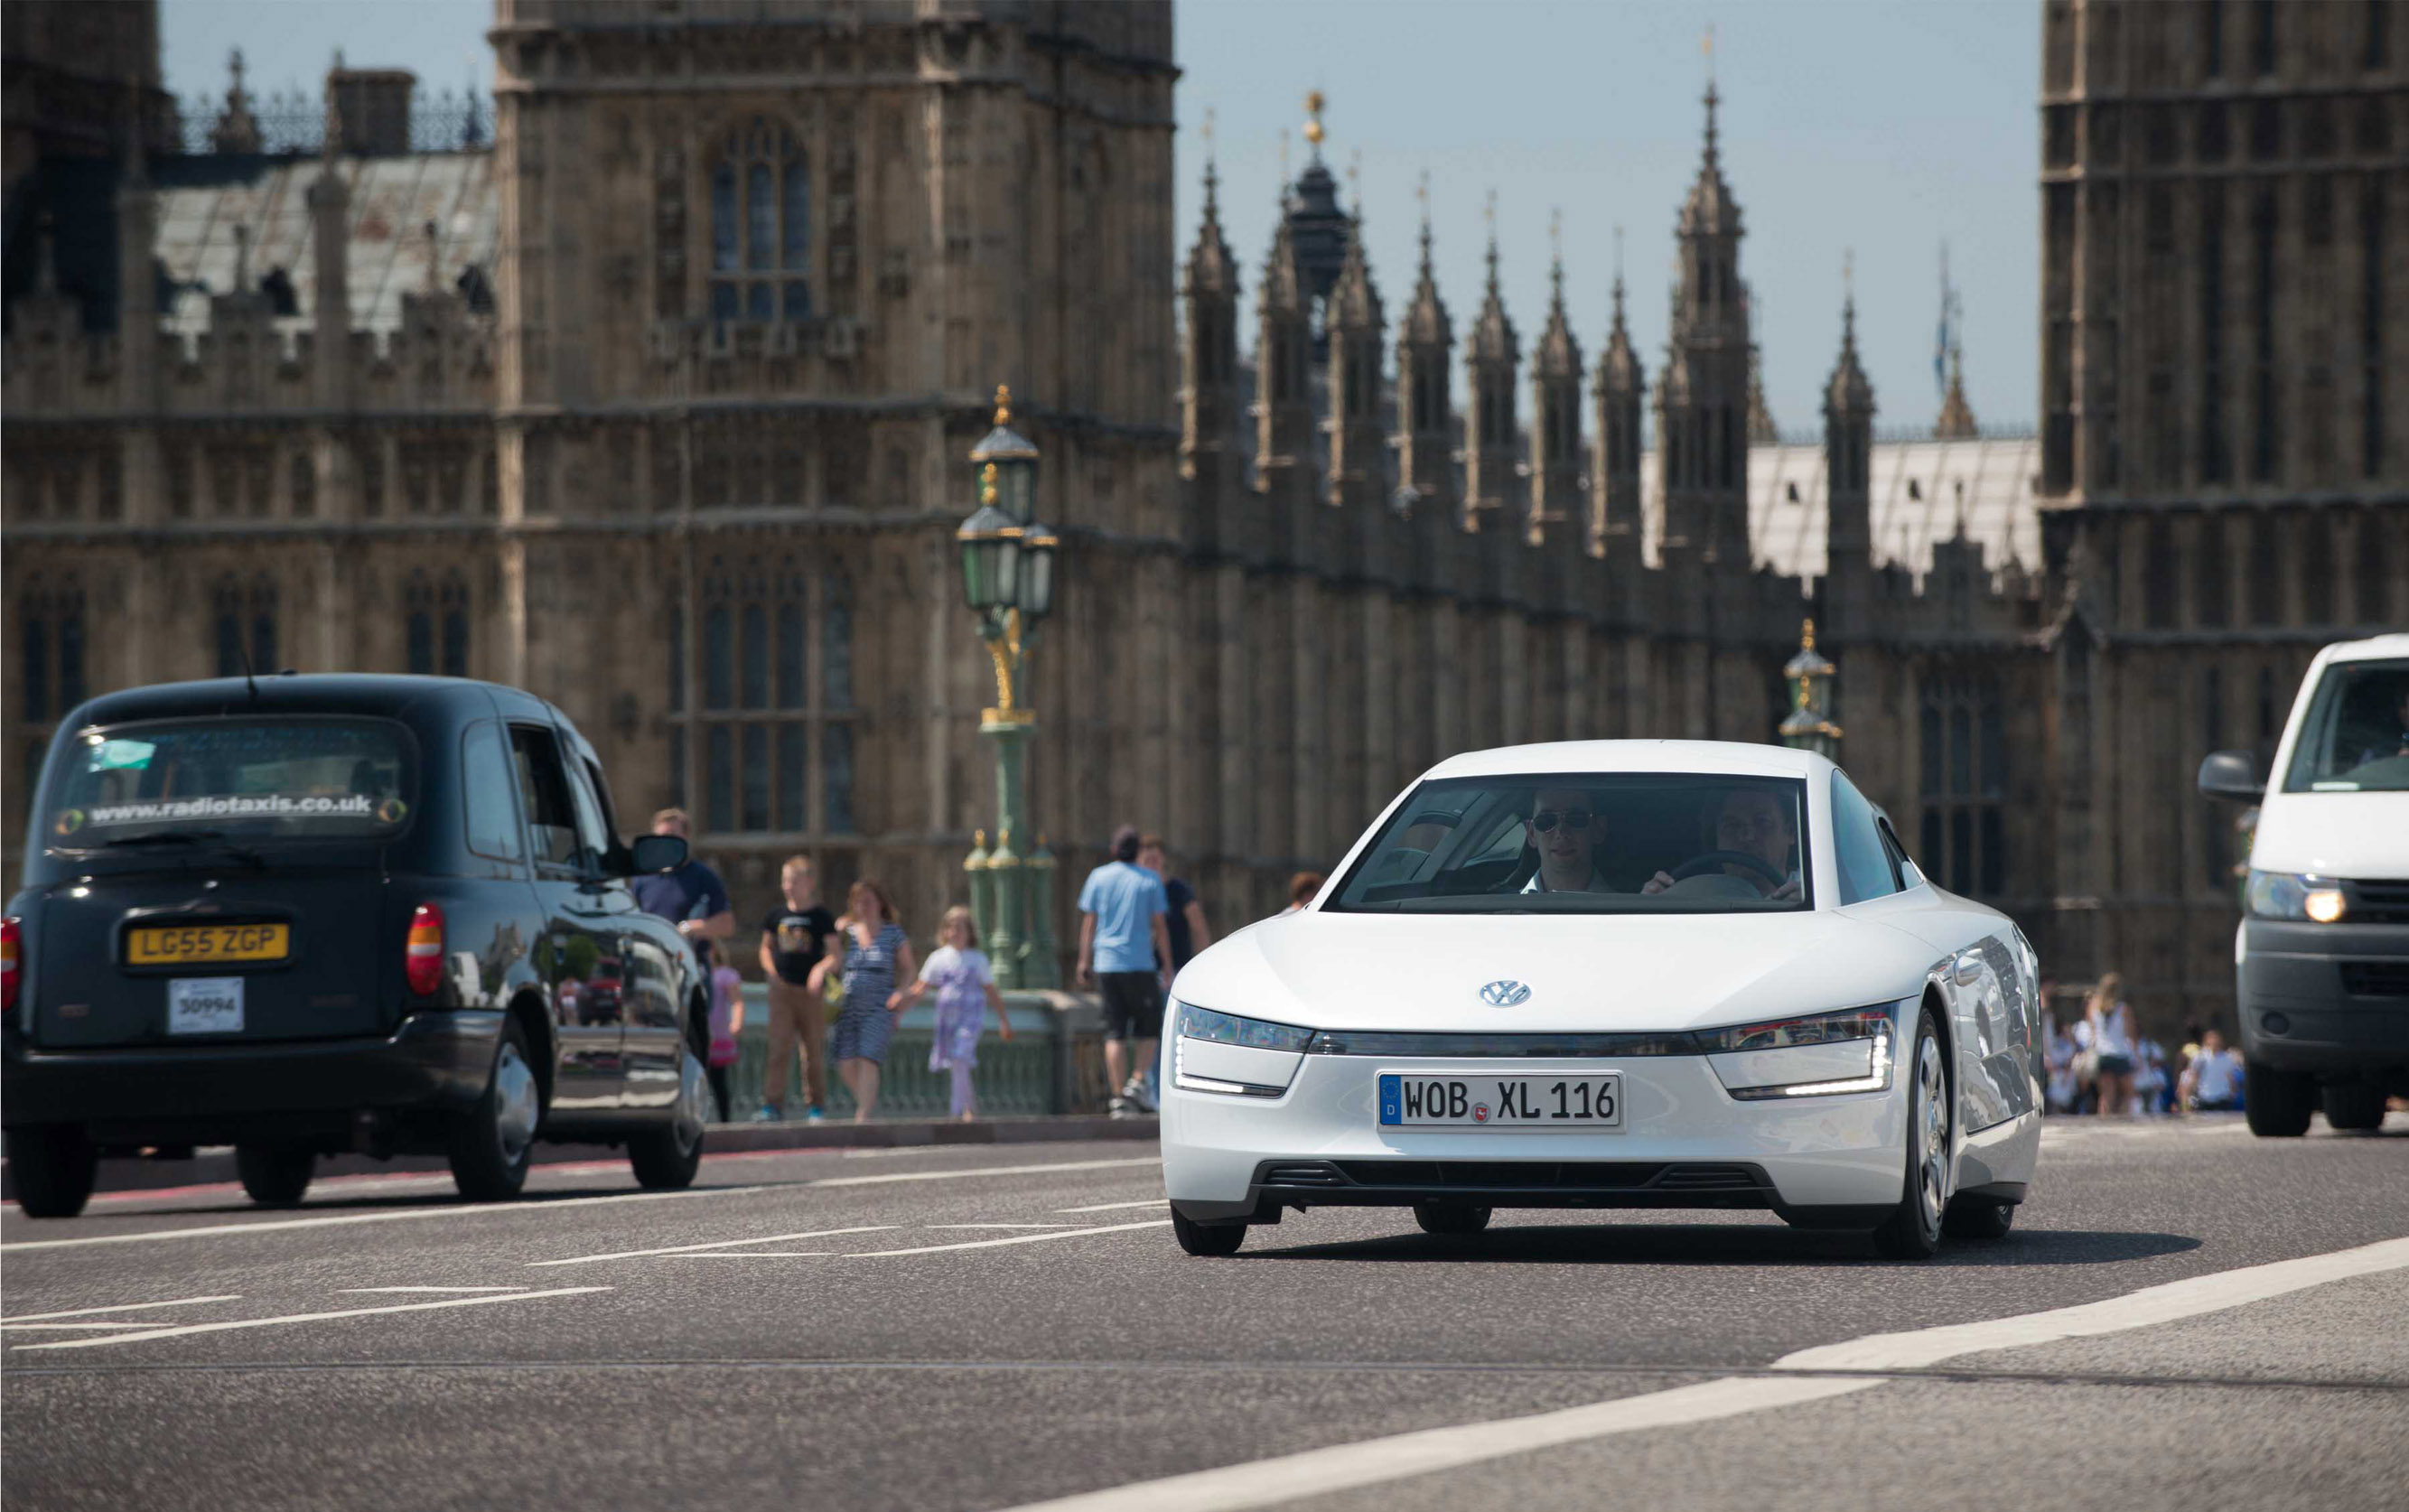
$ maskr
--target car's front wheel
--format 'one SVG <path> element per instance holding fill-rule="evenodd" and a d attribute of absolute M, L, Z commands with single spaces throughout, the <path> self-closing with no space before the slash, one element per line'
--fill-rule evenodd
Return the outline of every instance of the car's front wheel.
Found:
<path fill-rule="evenodd" d="M 1950 1203 L 1951 1101 L 1940 1044 L 1929 1007 L 1919 1012 L 1911 1052 L 1905 1061 L 1909 1081 L 1904 1193 L 1897 1208 L 1872 1234 L 1876 1247 L 1886 1259 L 1919 1260 L 1930 1257 L 1939 1248 L 1944 1213 Z"/>
<path fill-rule="evenodd" d="M 504 1201 L 517 1196 L 525 1185 L 534 1135 L 541 1115 L 541 1091 L 527 1056 L 524 1032 L 515 1019 L 506 1019 L 488 1086 L 477 1103 L 454 1125 L 448 1159 L 458 1191 L 470 1201 Z"/>
<path fill-rule="evenodd" d="M 630 1138 L 627 1145 L 632 1168 L 641 1187 L 656 1189 L 678 1189 L 689 1187 L 699 1174 L 707 1114 L 713 1095 L 704 1066 L 689 1045 L 682 1048 L 680 1092 L 671 1121 Z"/>
<path fill-rule="evenodd" d="M 300 1202 L 314 1174 L 315 1151 L 304 1145 L 238 1144 L 236 1150 L 238 1174 L 247 1194 L 261 1206 L 286 1207 Z"/>
<path fill-rule="evenodd" d="M 97 1150 L 77 1127 L 36 1126 L 7 1130 L 6 1139 L 9 1174 L 21 1210 L 31 1218 L 73 1217 L 83 1210 L 95 1185 Z"/>
<path fill-rule="evenodd" d="M 1414 1203 L 1414 1215 L 1419 1225 L 1426 1233 L 1444 1236 L 1463 1236 L 1479 1233 L 1489 1226 L 1492 1216 L 1491 1207 L 1459 1201 L 1431 1200 Z"/>
<path fill-rule="evenodd" d="M 2300 1137 L 2307 1131 L 2318 1098 L 2315 1080 L 2309 1075 L 2283 1071 L 2252 1059 L 2244 1063 L 2244 1108 L 2247 1126 L 2257 1137 Z"/>
<path fill-rule="evenodd" d="M 2373 1130 L 2383 1126 L 2387 1109 L 2387 1097 L 2383 1087 L 2364 1082 L 2327 1084 L 2321 1090 L 2322 1108 L 2328 1124 L 2336 1130 Z"/>
<path fill-rule="evenodd" d="M 1200 1224 L 1189 1219 L 1175 1207 L 1172 1211 L 1172 1221 L 1176 1241 L 1187 1255 L 1203 1258 L 1225 1258 L 1235 1254 L 1244 1243 L 1248 1227 L 1245 1223 Z"/>

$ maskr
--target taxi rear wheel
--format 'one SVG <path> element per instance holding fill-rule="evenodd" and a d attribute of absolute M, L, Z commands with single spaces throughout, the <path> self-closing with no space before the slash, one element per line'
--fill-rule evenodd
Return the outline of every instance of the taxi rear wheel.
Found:
<path fill-rule="evenodd" d="M 1204 1258 L 1225 1258 L 1235 1254 L 1244 1243 L 1248 1227 L 1245 1223 L 1202 1224 L 1190 1221 L 1175 1207 L 1172 1212 L 1172 1222 L 1176 1238 L 1181 1249 L 1190 1256 Z"/>
<path fill-rule="evenodd" d="M 238 1174 L 247 1194 L 259 1205 L 272 1207 L 297 1205 L 309 1188 L 314 1172 L 315 1151 L 306 1146 L 246 1144 L 236 1146 Z"/>
<path fill-rule="evenodd" d="M 1461 1236 L 1479 1233 L 1489 1227 L 1493 1212 L 1489 1206 L 1458 1201 L 1432 1200 L 1415 1202 L 1414 1213 L 1419 1225 L 1426 1233 L 1447 1236 Z"/>
<path fill-rule="evenodd" d="M 97 1151 L 78 1128 L 60 1126 L 36 1126 L 7 1130 L 6 1142 L 10 1178 L 20 1208 L 30 1218 L 73 1217 L 82 1211 L 94 1187 Z"/>
<path fill-rule="evenodd" d="M 516 1197 L 523 1188 L 528 1168 L 534 1133 L 541 1120 L 541 1090 L 527 1055 L 525 1033 L 515 1018 L 506 1018 L 488 1087 L 473 1107 L 453 1126 L 448 1161 L 459 1192 L 469 1201 L 502 1201 Z"/>

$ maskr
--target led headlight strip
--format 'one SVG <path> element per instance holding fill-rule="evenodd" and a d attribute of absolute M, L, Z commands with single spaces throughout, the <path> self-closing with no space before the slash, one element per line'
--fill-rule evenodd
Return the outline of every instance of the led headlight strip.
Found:
<path fill-rule="evenodd" d="M 1181 1090 L 1277 1099 L 1287 1087 L 1255 1084 L 1196 1074 L 1186 1067 L 1186 1045 L 1192 1041 L 1279 1052 L 1301 1053 L 1313 1034 L 1309 1030 L 1226 1014 L 1184 1003 L 1175 1003 L 1176 1021 L 1173 1052 L 1173 1085 Z"/>
<path fill-rule="evenodd" d="M 1895 1028 L 1892 1004 L 1882 1004 L 1839 1012 L 1782 1019 L 1700 1032 L 1698 1038 L 1709 1054 L 1778 1051 L 1865 1041 L 1869 1042 L 1868 1070 L 1865 1075 L 1725 1088 L 1735 1100 L 1753 1101 L 1884 1091 L 1891 1086 Z"/>

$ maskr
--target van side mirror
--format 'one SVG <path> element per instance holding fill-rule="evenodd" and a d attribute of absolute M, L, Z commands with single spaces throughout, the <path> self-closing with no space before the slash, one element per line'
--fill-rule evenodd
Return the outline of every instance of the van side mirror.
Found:
<path fill-rule="evenodd" d="M 2256 774 L 2254 758 L 2250 753 L 2242 751 L 2214 752 L 2204 758 L 2199 770 L 2197 781 L 2199 790 L 2204 797 L 2225 800 L 2256 802 L 2263 798 L 2264 786 Z"/>
<path fill-rule="evenodd" d="M 641 875 L 671 871 L 684 864 L 688 857 L 688 842 L 682 836 L 654 833 L 637 837 L 630 846 L 631 874 Z"/>

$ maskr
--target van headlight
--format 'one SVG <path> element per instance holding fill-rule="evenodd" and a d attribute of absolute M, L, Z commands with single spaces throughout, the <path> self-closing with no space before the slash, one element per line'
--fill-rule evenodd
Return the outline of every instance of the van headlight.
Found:
<path fill-rule="evenodd" d="M 1894 1058 L 1894 1004 L 1885 1003 L 1838 1012 L 1788 1017 L 1698 1032 L 1711 1066 L 1731 1098 L 1746 1101 L 1886 1091 L 1890 1086 Z"/>
<path fill-rule="evenodd" d="M 2254 917 L 2332 924 L 2347 915 L 2349 902 L 2343 882 L 2315 876 L 2252 870 L 2248 874 L 2245 894 L 2247 910 Z"/>

